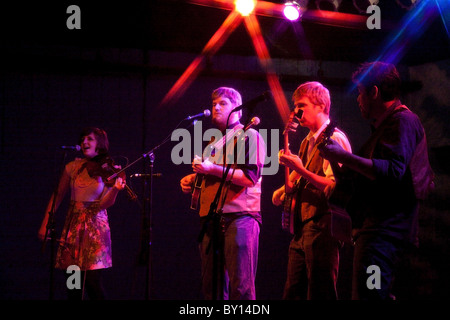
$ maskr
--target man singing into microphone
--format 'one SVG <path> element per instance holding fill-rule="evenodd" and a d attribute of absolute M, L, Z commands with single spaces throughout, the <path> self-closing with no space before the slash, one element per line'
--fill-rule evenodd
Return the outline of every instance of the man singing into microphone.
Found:
<path fill-rule="evenodd" d="M 202 288 L 205 299 L 256 300 L 255 289 L 255 278 L 257 268 L 260 226 L 261 222 L 260 205 L 262 171 L 265 155 L 265 146 L 264 141 L 257 131 L 253 129 L 245 130 L 245 142 L 230 148 L 234 143 L 234 136 L 240 139 L 244 135 L 226 134 L 235 131 L 236 133 L 245 129 L 240 122 L 242 110 L 232 112 L 237 107 L 243 104 L 240 93 L 233 88 L 221 87 L 212 92 L 212 124 L 222 132 L 226 144 L 214 154 L 215 163 L 209 158 L 202 158 L 195 156 L 192 165 L 194 173 L 183 177 L 180 183 L 183 193 L 192 193 L 196 177 L 203 177 L 201 186 L 199 215 L 202 223 L 202 231 L 200 235 L 200 253 L 202 264 Z M 217 212 L 210 210 L 216 196 L 225 168 L 223 158 L 229 165 L 231 152 L 232 166 L 228 173 L 224 187 L 220 195 Z M 218 256 L 214 255 L 212 240 L 214 236 L 218 236 Z M 220 227 L 215 229 L 213 221 L 214 217 L 220 217 Z M 238 155 L 237 160 L 233 159 L 233 155 Z M 213 269 L 217 262 L 218 267 Z"/>

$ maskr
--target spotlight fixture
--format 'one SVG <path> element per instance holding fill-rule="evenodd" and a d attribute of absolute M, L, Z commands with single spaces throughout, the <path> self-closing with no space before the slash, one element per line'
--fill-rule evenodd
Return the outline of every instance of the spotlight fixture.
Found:
<path fill-rule="evenodd" d="M 302 13 L 301 10 L 300 5 L 295 1 L 289 1 L 285 3 L 285 6 L 283 12 L 286 18 L 291 21 L 295 21 L 299 19 L 300 18 Z"/>
<path fill-rule="evenodd" d="M 379 0 L 353 0 L 353 4 L 355 8 L 360 12 L 358 13 L 367 13 L 367 8 L 372 5 L 377 5 L 379 2 Z"/>
<path fill-rule="evenodd" d="M 250 15 L 253 11 L 256 5 L 256 0 L 234 0 L 235 8 L 242 16 L 246 16 Z"/>
<path fill-rule="evenodd" d="M 319 10 L 336 11 L 338 11 L 338 9 L 342 1 L 343 0 L 315 0 L 316 6 Z"/>

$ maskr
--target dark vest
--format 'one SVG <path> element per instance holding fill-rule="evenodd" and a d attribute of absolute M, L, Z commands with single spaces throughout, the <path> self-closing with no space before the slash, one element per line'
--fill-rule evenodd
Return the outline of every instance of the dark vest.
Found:
<path fill-rule="evenodd" d="M 301 178 L 299 186 L 299 190 L 297 196 L 297 212 L 301 217 L 301 222 L 314 216 L 327 213 L 329 208 L 325 194 L 311 183 L 310 183 L 305 179 Z M 323 169 L 323 163 L 324 159 L 320 156 L 320 152 L 316 149 L 311 156 L 312 158 L 308 165 L 307 169 L 311 172 L 321 176 L 325 176 Z M 299 155 L 305 166 L 307 163 L 307 151 L 309 142 L 305 138 L 300 145 Z"/>

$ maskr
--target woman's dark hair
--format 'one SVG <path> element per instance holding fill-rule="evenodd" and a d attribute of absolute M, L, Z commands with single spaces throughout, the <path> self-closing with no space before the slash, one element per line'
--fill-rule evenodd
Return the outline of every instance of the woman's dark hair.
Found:
<path fill-rule="evenodd" d="M 368 91 L 374 86 L 378 87 L 382 101 L 390 101 L 400 97 L 401 91 L 401 81 L 400 76 L 395 66 L 389 63 L 386 63 L 377 61 L 375 62 L 365 63 L 360 66 L 361 67 L 352 74 L 352 79 L 355 84 L 360 84 Z"/>
<path fill-rule="evenodd" d="M 92 133 L 94 134 L 97 140 L 97 151 L 99 155 L 104 155 L 108 153 L 109 147 L 109 143 L 107 135 L 107 133 L 103 130 L 99 128 L 95 127 L 87 127 L 82 130 L 79 139 L 79 144 L 81 144 L 84 137 Z"/>

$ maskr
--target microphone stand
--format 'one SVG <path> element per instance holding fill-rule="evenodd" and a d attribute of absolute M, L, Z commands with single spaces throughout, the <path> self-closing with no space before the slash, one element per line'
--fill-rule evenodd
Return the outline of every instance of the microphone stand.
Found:
<path fill-rule="evenodd" d="M 107 180 L 111 180 L 117 177 L 119 174 L 143 159 L 149 159 L 150 174 L 144 174 L 145 179 L 144 182 L 144 192 L 147 196 L 144 200 L 142 208 L 142 219 L 141 242 L 141 250 L 138 256 L 138 263 L 146 266 L 146 278 L 145 299 L 150 300 L 150 286 L 152 266 L 151 252 L 152 238 L 152 226 L 153 204 L 152 198 L 153 192 L 153 175 L 159 175 L 153 173 L 153 170 L 155 158 L 154 151 L 167 141 L 166 139 L 165 141 L 156 147 L 145 153 L 140 157 L 122 169 L 114 173 L 114 174 L 107 178 Z"/>
<path fill-rule="evenodd" d="M 49 276 L 49 300 L 53 300 L 54 296 L 54 274 L 55 252 L 56 237 L 55 226 L 55 219 L 54 219 L 56 208 L 56 199 L 58 195 L 59 182 L 63 172 L 66 159 L 67 155 L 67 149 L 64 149 L 63 155 L 60 166 L 59 174 L 57 177 L 56 184 L 53 192 L 52 201 L 50 212 L 48 212 L 49 216 L 46 227 L 46 231 L 44 239 L 42 245 L 41 250 L 44 254 L 47 241 L 48 237 L 50 240 L 50 253 Z"/>
<path fill-rule="evenodd" d="M 141 250 L 138 256 L 138 262 L 142 265 L 146 265 L 146 280 L 145 299 L 150 300 L 150 292 L 151 286 L 150 286 L 152 270 L 152 239 L 153 217 L 153 176 L 160 176 L 160 174 L 153 173 L 155 158 L 154 152 L 169 140 L 171 133 L 161 143 L 122 169 L 114 173 L 114 174 L 107 178 L 108 181 L 117 177 L 119 174 L 143 159 L 148 159 L 149 161 L 150 174 L 144 174 L 145 179 L 144 188 L 144 194 L 147 194 L 143 205 L 142 214 L 141 246 Z M 178 124 L 174 130 L 177 129 L 182 122 L 190 119 L 184 119 L 178 123 Z M 190 124 L 195 124 L 195 121 Z"/>
<path fill-rule="evenodd" d="M 151 151 L 145 154 L 145 158 L 147 159 L 148 165 L 150 169 L 150 174 L 144 176 L 144 190 L 148 190 L 143 192 L 147 195 L 144 202 L 143 217 L 143 226 L 141 244 L 141 251 L 139 257 L 139 262 L 143 265 L 147 265 L 146 272 L 146 283 L 145 300 L 150 300 L 150 284 L 152 280 L 152 259 L 149 257 L 152 257 L 152 232 L 153 220 L 152 222 L 153 214 L 153 172 L 155 157 L 154 153 Z M 147 168 L 147 164 L 145 167 Z"/>
<path fill-rule="evenodd" d="M 198 240 L 201 243 L 204 236 L 208 228 L 209 222 L 212 221 L 213 225 L 212 238 L 211 238 L 206 251 L 210 250 L 212 245 L 213 254 L 212 283 L 212 300 L 217 300 L 218 296 L 218 284 L 219 280 L 222 287 L 223 283 L 223 272 L 220 273 L 220 280 L 218 278 L 219 272 L 218 267 L 219 269 L 218 261 L 219 263 L 219 254 L 223 254 L 222 248 L 219 244 L 220 236 L 219 238 L 220 226 L 220 218 L 222 214 L 223 204 L 219 209 L 219 203 L 220 197 L 228 175 L 231 165 L 228 165 L 221 179 L 220 184 L 213 201 L 210 206 L 208 214 L 199 235 Z M 220 290 L 220 297 L 218 298 L 223 298 L 223 290 Z"/>

